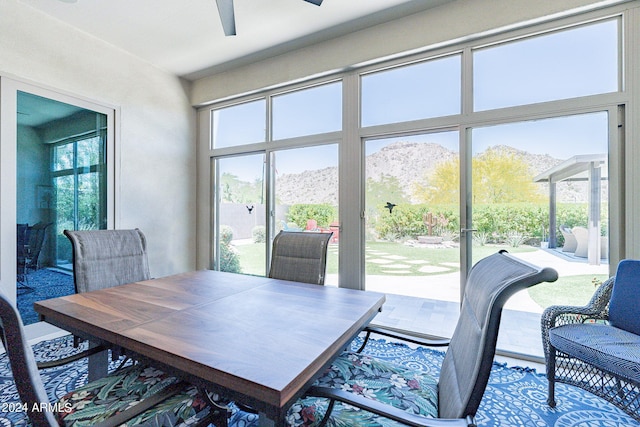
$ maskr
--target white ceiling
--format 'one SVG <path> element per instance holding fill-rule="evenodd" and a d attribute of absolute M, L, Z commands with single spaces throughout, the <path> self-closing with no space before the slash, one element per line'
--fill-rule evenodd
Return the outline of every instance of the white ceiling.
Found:
<path fill-rule="evenodd" d="M 261 59 L 424 10 L 449 0 L 325 0 L 320 7 L 302 0 L 235 0 L 235 12 L 237 36 L 225 37 L 219 17 L 215 0 L 18 0 L 23 3 L 126 51 L 176 75 L 192 80 L 245 63 Z"/>

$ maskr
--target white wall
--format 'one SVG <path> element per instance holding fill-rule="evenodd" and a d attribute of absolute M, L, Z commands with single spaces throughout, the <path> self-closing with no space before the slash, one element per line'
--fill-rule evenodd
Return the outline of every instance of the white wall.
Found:
<path fill-rule="evenodd" d="M 152 277 L 156 277 L 193 269 L 195 265 L 195 113 L 189 102 L 189 85 L 172 75 L 109 45 L 61 23 L 15 0 L 0 0 L 0 76 L 9 77 L 116 108 L 116 152 L 115 227 L 120 228 L 139 227 L 147 236 Z M 13 243 L 3 234 L 2 241 L 3 248 Z M 15 144 L 15 140 L 1 140 L 1 144 Z"/>

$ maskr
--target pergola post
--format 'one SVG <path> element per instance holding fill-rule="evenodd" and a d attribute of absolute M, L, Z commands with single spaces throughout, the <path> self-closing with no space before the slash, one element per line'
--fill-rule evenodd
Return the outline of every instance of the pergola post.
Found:
<path fill-rule="evenodd" d="M 556 231 L 557 227 L 556 208 L 556 194 L 557 196 L 556 182 L 553 178 L 551 175 L 549 178 L 549 235 L 548 248 L 557 248 L 557 240 Z"/>
<path fill-rule="evenodd" d="M 601 170 L 599 162 L 591 162 L 589 169 L 589 192 L 588 215 L 588 263 L 594 265 L 599 265 L 601 256 L 601 246 L 600 231 L 601 215 L 600 211 L 601 205 Z"/>

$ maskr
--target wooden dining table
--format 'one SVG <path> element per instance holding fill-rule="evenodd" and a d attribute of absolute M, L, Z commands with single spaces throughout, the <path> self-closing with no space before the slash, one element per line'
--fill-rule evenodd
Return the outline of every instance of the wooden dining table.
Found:
<path fill-rule="evenodd" d="M 93 342 L 120 348 L 209 390 L 253 408 L 261 414 L 261 425 L 281 425 L 287 410 L 375 316 L 385 301 L 384 294 L 207 270 L 201 270 L 37 302 L 33 305 L 43 320 Z"/>

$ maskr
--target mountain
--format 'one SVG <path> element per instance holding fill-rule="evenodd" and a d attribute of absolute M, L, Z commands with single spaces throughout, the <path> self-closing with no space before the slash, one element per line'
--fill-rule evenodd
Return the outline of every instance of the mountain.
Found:
<path fill-rule="evenodd" d="M 458 156 L 458 152 L 450 150 L 436 143 L 400 142 L 390 144 L 366 157 L 366 168 L 367 178 L 378 180 L 380 176 L 385 175 L 396 177 L 409 198 L 411 190 L 415 184 L 421 181 L 435 170 L 438 165 L 455 160 Z M 277 177 L 278 202 L 287 205 L 297 203 L 328 203 L 336 206 L 338 202 L 338 171 L 336 166 L 294 174 L 284 174 Z M 564 161 L 545 154 L 535 154 L 504 145 L 491 147 L 492 150 L 521 156 L 529 167 L 533 177 Z M 586 201 L 586 183 L 570 183 L 558 187 L 558 200 Z M 545 183 L 541 189 L 546 195 L 549 189 Z"/>

